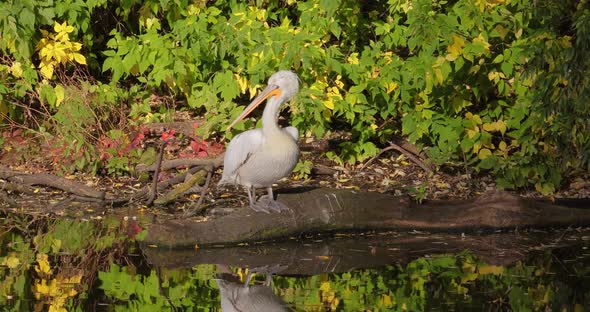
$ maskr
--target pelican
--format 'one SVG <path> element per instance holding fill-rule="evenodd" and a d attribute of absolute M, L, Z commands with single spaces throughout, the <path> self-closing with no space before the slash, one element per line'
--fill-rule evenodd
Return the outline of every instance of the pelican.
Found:
<path fill-rule="evenodd" d="M 262 116 L 262 128 L 253 129 L 241 133 L 231 140 L 226 150 L 224 158 L 224 168 L 221 180 L 218 185 L 231 184 L 244 186 L 248 195 L 249 205 L 254 211 L 270 213 L 270 210 L 280 212 L 288 209 L 285 205 L 274 200 L 272 187 L 273 183 L 289 175 L 298 162 L 299 150 L 297 143 L 299 134 L 297 128 L 293 127 L 280 128 L 278 124 L 278 116 L 281 105 L 295 96 L 299 88 L 299 80 L 296 74 L 287 70 L 281 70 L 271 76 L 266 87 L 244 110 L 229 126 L 228 130 L 241 120 L 247 116 L 259 105 L 265 100 L 268 100 Z M 267 188 L 268 195 L 257 200 L 255 190 L 258 186 Z"/>

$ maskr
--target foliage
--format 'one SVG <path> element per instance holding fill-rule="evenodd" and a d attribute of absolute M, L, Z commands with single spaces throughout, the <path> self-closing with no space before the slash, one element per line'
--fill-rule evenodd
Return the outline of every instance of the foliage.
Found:
<path fill-rule="evenodd" d="M 293 171 L 294 175 L 295 174 L 294 178 L 297 179 L 308 179 L 311 173 L 312 165 L 311 161 L 307 160 L 299 160 Z"/>
<path fill-rule="evenodd" d="M 39 53 L 40 61 L 39 67 L 41 74 L 48 79 L 52 79 L 55 67 L 61 64 L 65 64 L 72 61 L 79 64 L 86 65 L 86 58 L 81 54 L 79 52 L 82 46 L 80 43 L 70 41 L 68 33 L 73 32 L 74 28 L 65 22 L 61 24 L 55 22 L 54 29 L 55 33 L 51 34 L 47 32 L 43 32 L 43 37 L 39 42 L 36 49 Z"/>
<path fill-rule="evenodd" d="M 217 291 L 209 286 L 209 280 L 213 277 L 213 265 L 201 266 L 195 270 L 191 270 L 187 272 L 163 272 L 163 276 L 158 276 L 153 269 L 148 277 L 128 271 L 133 267 L 120 267 L 116 264 L 112 264 L 109 271 L 99 272 L 100 287 L 108 298 L 114 299 L 113 305 L 116 311 L 140 310 L 145 311 L 161 311 L 171 307 L 181 308 L 188 311 L 210 311 L 219 301 Z"/>
<path fill-rule="evenodd" d="M 524 1 L 454 1 L 398 0 L 363 2 L 349 0 L 265 1 L 216 1 L 212 2 L 75 0 L 52 5 L 30 1 L 0 3 L 0 25 L 2 60 L 0 67 L 0 114 L 15 121 L 26 119 L 32 103 L 49 104 L 46 119 L 55 119 L 59 127 L 42 130 L 57 136 L 62 127 L 72 129 L 59 116 L 76 110 L 88 128 L 88 111 L 66 98 L 72 83 L 53 76 L 51 68 L 60 66 L 62 73 L 73 73 L 96 88 L 88 96 L 96 98 L 113 91 L 120 95 L 114 100 L 125 103 L 122 117 L 141 123 L 165 119 L 171 110 L 163 105 L 149 105 L 153 94 L 187 100 L 184 109 L 207 116 L 207 122 L 195 130 L 204 137 L 224 133 L 229 121 L 239 113 L 241 104 L 251 99 L 275 70 L 288 68 L 297 72 L 303 82 L 301 93 L 289 106 L 290 121 L 307 136 L 322 136 L 336 129 L 349 131 L 353 137 L 326 155 L 340 163 L 359 163 L 376 154 L 389 141 L 401 135 L 425 149 L 431 161 L 446 169 L 493 172 L 500 187 L 524 187 L 533 184 L 541 193 L 552 193 L 574 167 L 581 173 L 590 168 L 590 137 L 588 129 L 588 77 L 587 37 L 590 25 L 586 1 L 547 1 L 539 5 Z M 119 141 L 121 127 L 111 125 L 93 138 L 67 130 L 62 142 L 71 145 L 63 150 L 67 157 L 84 160 L 74 168 L 95 171 L 99 163 L 93 156 L 97 136 Z M 139 155 L 110 157 L 106 165 L 111 173 L 126 173 Z M 37 74 L 31 47 L 37 46 L 42 67 Z M 102 17 L 103 24 L 92 28 L 91 17 Z M 103 103 L 83 100 L 91 111 Z M 239 131 L 253 125 L 249 119 L 235 128 Z M 101 106 L 108 117 L 114 102 Z M 99 81 L 88 79 L 80 72 L 81 68 Z M 69 39 L 70 34 L 77 35 L 81 43 Z M 52 25 L 55 35 L 42 30 Z M 48 84 L 42 79 L 54 77 Z M 61 108 L 63 103 L 73 108 Z"/>

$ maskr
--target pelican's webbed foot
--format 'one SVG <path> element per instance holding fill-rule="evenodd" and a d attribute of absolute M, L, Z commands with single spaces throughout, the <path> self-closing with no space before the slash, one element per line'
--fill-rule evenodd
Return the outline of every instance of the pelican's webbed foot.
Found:
<path fill-rule="evenodd" d="M 271 198 L 267 195 L 263 196 L 255 202 L 250 204 L 250 208 L 257 212 L 261 212 L 270 213 L 271 211 L 278 212 L 287 211 L 291 210 L 284 204 Z"/>

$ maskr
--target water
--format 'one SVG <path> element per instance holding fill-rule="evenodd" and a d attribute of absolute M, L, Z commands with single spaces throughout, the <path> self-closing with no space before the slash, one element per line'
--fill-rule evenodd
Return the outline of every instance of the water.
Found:
<path fill-rule="evenodd" d="M 583 311 L 590 310 L 590 230 L 584 228 L 478 234 L 437 234 L 420 232 L 353 234 L 301 237 L 282 243 L 239 246 L 225 248 L 173 250 L 144 246 L 131 237 L 139 227 L 134 221 L 125 221 L 116 218 L 82 221 L 78 219 L 52 219 L 5 213 L 0 230 L 0 305 L 3 311 L 217 311 L 224 309 L 264 311 L 286 309 L 305 311 Z"/>

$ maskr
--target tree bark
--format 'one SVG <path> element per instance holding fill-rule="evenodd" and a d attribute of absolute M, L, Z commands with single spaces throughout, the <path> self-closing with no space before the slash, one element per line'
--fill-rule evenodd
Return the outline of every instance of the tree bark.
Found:
<path fill-rule="evenodd" d="M 321 188 L 317 189 L 296 189 L 279 195 L 278 200 L 290 207 L 291 211 L 279 213 L 257 213 L 245 207 L 230 214 L 203 222 L 198 222 L 188 219 L 174 219 L 151 225 L 145 238 L 146 243 L 155 245 L 172 247 L 218 245 L 230 245 L 242 242 L 269 241 L 304 233 L 338 231 L 403 230 L 411 229 L 450 232 L 469 232 L 502 229 L 580 225 L 590 225 L 590 210 L 564 207 L 546 202 L 517 197 L 506 192 L 491 192 L 474 199 L 445 201 L 434 201 L 418 204 L 405 197 L 397 197 L 386 194 Z"/>

